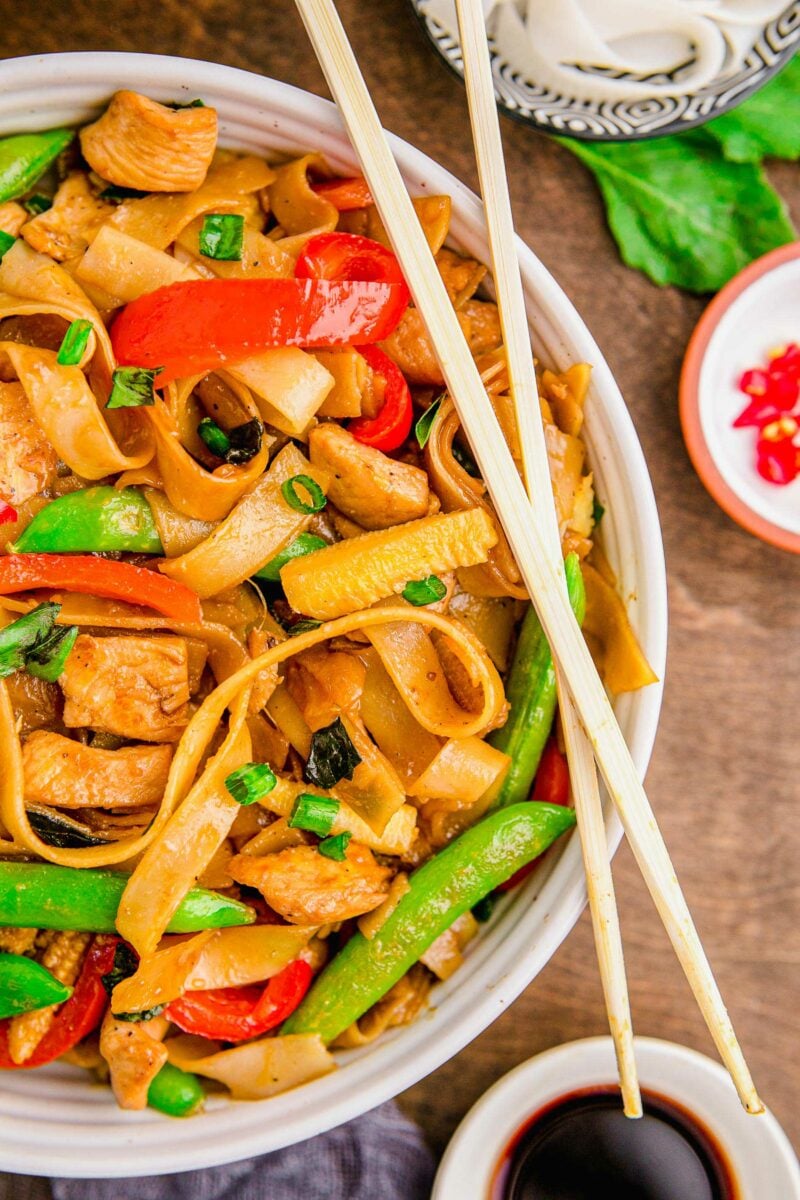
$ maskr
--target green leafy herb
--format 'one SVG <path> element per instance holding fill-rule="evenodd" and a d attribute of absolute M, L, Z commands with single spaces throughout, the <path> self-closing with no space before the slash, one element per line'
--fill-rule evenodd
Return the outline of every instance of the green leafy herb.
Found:
<path fill-rule="evenodd" d="M 280 571 L 286 563 L 295 558 L 302 557 L 319 549 L 325 548 L 327 544 L 322 538 L 307 532 L 302 532 L 253 576 L 260 579 L 275 583 L 280 582 Z"/>
<path fill-rule="evenodd" d="M 263 423 L 258 419 L 254 419 L 248 422 L 235 426 L 227 431 L 227 436 L 229 445 L 224 457 L 228 463 L 240 465 L 250 461 L 261 449 L 263 434 Z"/>
<path fill-rule="evenodd" d="M 447 588 L 443 581 L 433 574 L 423 579 L 408 582 L 402 592 L 403 598 L 416 607 L 425 606 L 440 600 L 447 594 Z"/>
<path fill-rule="evenodd" d="M 43 132 L 14 135 L 0 140 L 0 202 L 14 199 L 27 193 L 56 158 L 74 138 L 75 130 L 57 129 Z"/>
<path fill-rule="evenodd" d="M 341 719 L 337 717 L 331 724 L 317 731 L 312 735 L 310 752 L 305 767 L 304 776 L 306 781 L 327 789 L 334 787 L 342 779 L 351 780 L 355 769 L 362 760 L 354 746 Z"/>
<path fill-rule="evenodd" d="M 218 457 L 223 459 L 230 448 L 230 439 L 223 429 L 209 417 L 204 417 L 199 421 L 197 432 L 201 439 L 209 450 Z"/>
<path fill-rule="evenodd" d="M 594 172 L 605 200 L 608 220 L 624 261 L 630 266 L 641 269 L 658 285 L 673 284 L 697 292 L 715 291 L 755 257 L 794 239 L 795 234 L 783 203 L 758 166 L 747 163 L 731 163 L 724 158 L 714 137 L 701 129 L 677 136 L 641 141 L 603 144 L 556 139 Z"/>
<path fill-rule="evenodd" d="M 175 110 L 189 109 L 190 108 L 206 107 L 205 102 L 201 99 L 197 98 L 191 101 L 183 103 L 175 101 L 170 104 L 169 107 Z"/>
<path fill-rule="evenodd" d="M 465 472 L 472 478 L 480 478 L 480 473 L 476 463 L 469 450 L 456 441 L 454 441 L 452 447 L 452 456 Z"/>
<path fill-rule="evenodd" d="M 476 920 L 481 923 L 487 923 L 492 916 L 496 903 L 496 897 L 494 893 L 490 893 L 474 905 L 471 911 Z"/>
<path fill-rule="evenodd" d="M 0 678 L 4 678 L 16 671 L 25 667 L 29 656 L 35 649 L 40 648 L 45 644 L 53 631 L 61 605 L 53 602 L 44 602 L 0 630 Z"/>
<path fill-rule="evenodd" d="M 31 807 L 26 812 L 32 829 L 43 842 L 57 848 L 78 848 L 107 845 L 107 840 L 90 832 L 86 827 L 61 813 L 42 808 Z"/>
<path fill-rule="evenodd" d="M 110 997 L 116 985 L 134 974 L 138 967 L 138 955 L 125 941 L 119 941 L 115 948 L 112 969 L 101 977 L 102 986 Z"/>
<path fill-rule="evenodd" d="M 424 448 L 430 436 L 434 422 L 441 406 L 444 393 L 434 400 L 431 404 L 418 419 L 415 426 L 415 435 L 420 448 Z"/>
<path fill-rule="evenodd" d="M 600 522 L 605 512 L 605 508 L 599 501 L 595 495 L 593 500 L 592 517 L 594 526 L 597 526 Z"/>
<path fill-rule="evenodd" d="M 317 482 L 309 476 L 304 474 L 298 474 L 285 481 L 281 486 L 281 492 L 284 499 L 291 508 L 304 514 L 312 514 L 322 510 L 327 502 L 325 494 Z M 300 486 L 310 497 L 309 502 L 304 502 L 297 490 Z"/>
<path fill-rule="evenodd" d="M 337 835 L 324 838 L 318 845 L 318 852 L 324 856 L 336 861 L 344 861 L 346 858 L 346 853 L 347 847 L 352 837 L 351 831 L 344 831 Z"/>
<path fill-rule="evenodd" d="M 288 823 L 289 827 L 300 829 L 314 833 L 321 837 L 325 837 L 330 834 L 340 807 L 339 802 L 332 798 L 320 796 L 308 793 L 300 793 L 294 803 Z"/>
<path fill-rule="evenodd" d="M 776 157 L 794 160 L 800 157 L 800 122 L 797 117 L 800 100 L 800 58 L 794 57 L 769 83 L 751 96 L 746 102 L 709 123 L 705 129 L 719 144 L 723 154 L 729 161 L 757 163 L 765 157 Z"/>
<path fill-rule="evenodd" d="M 57 355 L 57 362 L 61 365 L 76 365 L 80 362 L 85 350 L 93 328 L 92 322 L 86 319 L 77 319 L 72 322 L 66 331 Z"/>
<path fill-rule="evenodd" d="M 244 227 L 244 218 L 241 214 L 227 213 L 222 214 L 212 213 L 205 215 L 199 237 L 199 248 L 201 254 L 212 259 L 222 261 L 241 261 L 243 249 Z"/>
<path fill-rule="evenodd" d="M 109 185 L 99 193 L 99 198 L 113 203 L 120 203 L 126 200 L 141 198 L 149 193 L 136 189 L 113 185 Z"/>
<path fill-rule="evenodd" d="M 37 193 L 32 195 L 23 201 L 23 206 L 27 212 L 33 216 L 39 215 L 52 207 L 52 198 Z"/>
<path fill-rule="evenodd" d="M 156 376 L 163 368 L 120 367 L 114 371 L 112 377 L 112 389 L 106 407 L 110 409 L 129 407 L 149 406 L 154 404 L 154 381 Z"/>
<path fill-rule="evenodd" d="M 225 786 L 236 801 L 242 806 L 247 806 L 260 800 L 272 791 L 276 785 L 277 781 L 276 775 L 268 765 L 263 763 L 248 763 L 232 772 L 225 778 Z"/>
<path fill-rule="evenodd" d="M 29 673 L 48 682 L 55 682 L 63 672 L 66 662 L 78 636 L 79 630 L 77 626 L 55 626 L 27 653 L 26 668 Z"/>
<path fill-rule="evenodd" d="M 9 234 L 2 230 L 0 230 L 0 261 L 17 240 L 13 235 Z"/>
<path fill-rule="evenodd" d="M 161 1014 L 167 1005 L 161 1004 L 147 1010 L 142 1010 L 137 1012 L 115 1013 L 112 1014 L 116 1020 L 125 1022 L 136 1023 L 150 1020 Z"/>
<path fill-rule="evenodd" d="M 311 618 L 302 619 L 289 626 L 286 631 L 288 637 L 295 637 L 300 635 L 317 629 L 321 626 L 322 622 Z"/>

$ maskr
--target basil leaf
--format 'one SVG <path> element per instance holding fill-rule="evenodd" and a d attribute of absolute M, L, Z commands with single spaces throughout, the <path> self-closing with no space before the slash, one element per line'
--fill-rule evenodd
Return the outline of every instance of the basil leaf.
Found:
<path fill-rule="evenodd" d="M 321 626 L 322 622 L 312 618 L 308 618 L 297 621 L 286 629 L 287 637 L 292 638 L 317 629 Z"/>
<path fill-rule="evenodd" d="M 603 144 L 556 139 L 594 172 L 605 200 L 609 224 L 626 263 L 645 272 L 658 285 L 672 284 L 700 293 L 717 290 L 749 262 L 772 249 L 794 239 L 795 233 L 782 201 L 758 167 L 750 164 L 734 164 L 723 158 L 713 137 L 701 130 L 648 141 Z"/>
<path fill-rule="evenodd" d="M 148 195 L 148 193 L 137 189 L 129 188 L 123 186 L 109 185 L 99 193 L 99 199 L 108 201 L 114 203 L 120 203 L 128 199 L 137 199 Z"/>
<path fill-rule="evenodd" d="M 800 59 L 795 57 L 776 77 L 737 108 L 715 119 L 705 126 L 706 131 L 718 142 L 725 158 L 731 161 L 757 163 L 766 156 L 796 160 L 800 155 L 800 123 L 797 116 L 800 104 Z"/>
<path fill-rule="evenodd" d="M 32 195 L 27 199 L 22 202 L 25 209 L 31 216 L 36 216 L 48 210 L 52 207 L 52 198 L 37 193 Z"/>
<path fill-rule="evenodd" d="M 447 587 L 439 577 L 431 575 L 423 579 L 408 582 L 402 592 L 403 598 L 415 607 L 425 606 L 439 601 L 447 594 Z"/>
<path fill-rule="evenodd" d="M 38 641 L 28 653 L 25 667 L 29 673 L 48 682 L 55 682 L 63 672 L 68 657 L 76 641 L 79 631 L 78 626 L 58 626 L 54 625 L 47 635 Z"/>
<path fill-rule="evenodd" d="M 117 1020 L 126 1022 L 135 1023 L 147 1021 L 161 1014 L 165 1010 L 166 1004 L 157 1005 L 150 1009 L 136 1012 L 112 1013 L 113 1017 Z"/>
<path fill-rule="evenodd" d="M 137 971 L 139 959 L 135 951 L 126 942 L 119 942 L 115 948 L 112 970 L 101 976 L 101 982 L 106 992 L 110 997 L 117 984 L 133 975 Z"/>
<path fill-rule="evenodd" d="M 107 410 L 128 407 L 150 406 L 155 403 L 154 390 L 154 380 L 163 368 L 120 367 L 113 371 L 111 392 L 106 405 Z"/>
<path fill-rule="evenodd" d="M 15 243 L 17 239 L 12 235 L 0 229 L 0 261 Z"/>
<path fill-rule="evenodd" d="M 593 525 L 597 527 L 602 519 L 605 512 L 605 507 L 598 500 L 596 495 L 593 500 L 592 517 Z"/>
<path fill-rule="evenodd" d="M 31 827 L 40 839 L 48 845 L 58 848 L 79 848 L 104 845 L 108 844 L 107 839 L 94 835 L 84 826 L 61 813 L 43 808 L 28 808 L 27 815 Z"/>
<path fill-rule="evenodd" d="M 199 236 L 199 248 L 201 255 L 218 261 L 241 261 L 243 250 L 244 218 L 241 214 L 227 213 L 209 213 L 204 216 L 203 223 Z"/>
<path fill-rule="evenodd" d="M 354 771 L 361 761 L 361 757 L 355 748 L 340 718 L 337 717 L 330 725 L 315 732 L 311 739 L 311 747 L 304 771 L 304 777 L 307 782 L 326 789 L 332 788 L 342 779 L 352 779 Z"/>
<path fill-rule="evenodd" d="M 415 435 L 420 448 L 424 448 L 430 436 L 433 425 L 441 405 L 444 393 L 436 398 L 417 420 L 415 427 Z"/>
<path fill-rule="evenodd" d="M 0 631 L 0 678 L 3 678 L 24 667 L 29 652 L 49 636 L 62 605 L 52 602 L 47 602 L 37 606 Z"/>

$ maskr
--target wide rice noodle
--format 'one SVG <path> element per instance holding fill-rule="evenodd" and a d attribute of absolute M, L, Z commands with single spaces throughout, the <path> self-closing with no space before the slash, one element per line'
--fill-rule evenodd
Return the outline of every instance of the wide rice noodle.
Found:
<path fill-rule="evenodd" d="M 216 1080 L 226 1086 L 234 1099 L 251 1100 L 265 1099 L 320 1077 L 335 1069 L 336 1063 L 317 1035 L 304 1034 L 262 1038 L 225 1050 L 209 1053 L 217 1044 L 187 1034 L 172 1038 L 166 1043 L 170 1062 L 181 1069 Z"/>

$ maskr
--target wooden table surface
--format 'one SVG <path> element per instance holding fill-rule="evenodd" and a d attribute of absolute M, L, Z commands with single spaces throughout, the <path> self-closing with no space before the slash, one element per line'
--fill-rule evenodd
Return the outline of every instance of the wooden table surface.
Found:
<path fill-rule="evenodd" d="M 675 863 L 760 1090 L 797 1145 L 800 1140 L 800 1109 L 797 1104 L 800 1031 L 800 815 L 796 750 L 800 725 L 800 608 L 797 603 L 798 560 L 745 534 L 716 507 L 696 477 L 684 449 L 677 413 L 677 384 L 682 355 L 704 302 L 674 289 L 659 289 L 620 263 L 593 180 L 568 152 L 517 123 L 502 121 L 518 230 L 560 282 L 586 321 L 622 387 L 647 457 L 662 521 L 670 591 L 670 641 L 664 708 L 647 784 Z M 2 54 L 8 56 L 69 50 L 155 51 L 218 61 L 281 79 L 320 94 L 328 93 L 292 4 L 231 0 L 114 0 L 110 3 L 64 0 L 46 10 L 3 2 Z M 477 1096 L 511 1067 L 550 1045 L 607 1031 L 586 914 L 548 966 L 509 1011 L 461 1054 L 403 1096 L 402 1105 L 420 1120 L 438 1151 Z M 339 7 L 385 124 L 476 187 L 463 86 L 436 60 L 411 14 L 408 0 L 341 0 Z M 626 846 L 614 861 L 636 1032 L 678 1041 L 713 1055 L 713 1048 Z M 770 173 L 800 222 L 800 170 L 782 163 Z"/>

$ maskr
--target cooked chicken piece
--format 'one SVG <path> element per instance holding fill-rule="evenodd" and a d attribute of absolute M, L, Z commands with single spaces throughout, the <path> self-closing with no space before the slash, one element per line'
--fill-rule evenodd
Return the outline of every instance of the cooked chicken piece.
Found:
<path fill-rule="evenodd" d="M 134 746 L 111 750 L 94 748 L 52 732 L 39 731 L 32 733 L 23 746 L 23 763 L 25 783 L 25 797 L 28 802 L 68 808 L 92 807 L 107 808 L 139 807 L 157 803 L 164 793 L 173 749 L 167 745 Z"/>
<path fill-rule="evenodd" d="M 261 858 L 240 854 L 231 860 L 227 869 L 235 881 L 258 889 L 271 907 L 288 921 L 299 924 L 318 925 L 342 921 L 372 910 L 386 899 L 392 871 L 379 865 L 368 848 L 353 843 L 347 848 L 345 860 L 339 862 L 321 855 L 314 846 L 295 846 Z"/>
<path fill-rule="evenodd" d="M 120 1108 L 134 1110 L 146 1108 L 149 1086 L 167 1059 L 167 1050 L 160 1040 L 153 1037 L 147 1028 L 152 1022 L 133 1022 L 117 1020 L 109 1009 L 101 1026 L 99 1049 L 109 1068 L 110 1074 L 110 1084 Z"/>
<path fill-rule="evenodd" d="M 21 229 L 21 236 L 36 250 L 43 253 L 60 262 L 75 258 L 84 252 L 102 223 L 115 211 L 115 207 L 99 199 L 92 193 L 87 175 L 78 171 L 70 174 L 57 190 L 51 208 L 29 220 Z"/>
<path fill-rule="evenodd" d="M 486 274 L 488 268 L 475 260 L 463 257 L 444 246 L 436 256 L 437 267 L 453 304 L 458 309 L 472 297 Z"/>
<path fill-rule="evenodd" d="M 68 727 L 85 727 L 143 741 L 166 742 L 178 740 L 188 720 L 188 654 L 185 640 L 179 637 L 97 637 L 82 633 L 77 639 L 59 681 L 65 697 L 64 724 Z"/>
<path fill-rule="evenodd" d="M 470 299 L 465 303 L 460 311 L 460 315 L 468 321 L 465 332 L 471 353 L 476 357 L 498 348 L 502 343 L 502 334 L 497 306 L 493 303 Z"/>
<path fill-rule="evenodd" d="M 217 116 L 215 108 L 206 107 L 170 108 L 132 91 L 122 90 L 114 95 L 107 109 L 97 121 L 83 128 L 80 134 L 82 153 L 92 169 L 103 178 L 117 185 L 149 192 L 191 192 L 204 182 L 215 151 L 217 136 Z"/>
<path fill-rule="evenodd" d="M 46 931 L 42 940 L 46 943 L 39 962 L 63 983 L 71 987 L 79 977 L 84 955 L 93 937 L 90 933 Z M 52 1005 L 45 1008 L 30 1011 L 11 1019 L 8 1028 L 8 1045 L 10 1057 L 15 1064 L 21 1065 L 29 1059 L 50 1028 L 60 1005 Z"/>
<path fill-rule="evenodd" d="M 419 310 L 415 308 L 407 308 L 397 327 L 389 337 L 380 343 L 381 347 L 397 365 L 412 385 L 444 387 L 444 378 Z M 469 335 L 470 321 L 462 312 L 456 314 L 465 334 Z"/>
<path fill-rule="evenodd" d="M 55 475 L 57 467 L 57 455 L 34 417 L 22 386 L 17 383 L 0 383 L 0 498 L 16 507 L 43 490 Z"/>
<path fill-rule="evenodd" d="M 342 426 L 327 422 L 312 429 L 309 435 L 310 462 L 331 472 L 332 477 L 327 494 L 340 511 L 366 529 L 383 529 L 426 516 L 430 494 L 426 472 L 412 465 L 393 460 L 379 450 L 361 443 Z"/>
<path fill-rule="evenodd" d="M 28 215 L 23 206 L 13 200 L 0 204 L 0 231 L 16 237 L 22 227 L 28 219 Z"/>

